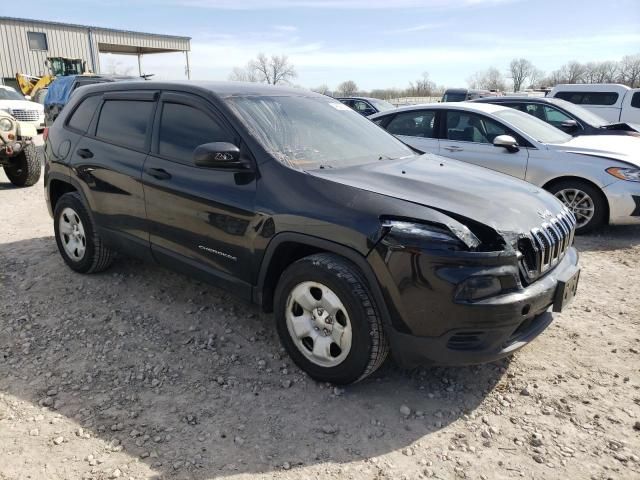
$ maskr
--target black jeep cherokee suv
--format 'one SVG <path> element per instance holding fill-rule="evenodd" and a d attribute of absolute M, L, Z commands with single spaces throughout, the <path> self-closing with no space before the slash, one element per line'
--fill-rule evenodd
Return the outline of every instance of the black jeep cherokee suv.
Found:
<path fill-rule="evenodd" d="M 551 323 L 549 309 L 560 310 L 574 295 L 579 272 L 577 251 L 572 247 L 575 219 L 553 196 L 527 183 L 482 168 L 431 155 L 418 154 L 368 120 L 334 99 L 306 91 L 255 84 L 130 82 L 94 85 L 79 90 L 48 132 L 46 143 L 46 194 L 59 250 L 68 266 L 83 274 L 107 269 L 116 250 L 171 266 L 227 289 L 275 314 L 276 329 L 293 360 L 315 379 L 347 384 L 366 377 L 379 367 L 390 349 L 401 366 L 412 366 L 419 363 L 464 364 L 489 361 L 508 355 L 528 343 Z"/>

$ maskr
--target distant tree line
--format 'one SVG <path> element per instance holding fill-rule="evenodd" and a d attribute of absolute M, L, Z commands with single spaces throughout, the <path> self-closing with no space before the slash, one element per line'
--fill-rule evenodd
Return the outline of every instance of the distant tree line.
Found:
<path fill-rule="evenodd" d="M 559 83 L 620 83 L 635 88 L 640 87 L 640 53 L 625 56 L 619 61 L 598 61 L 583 63 L 571 60 L 556 70 L 546 73 L 539 69 L 527 58 L 514 58 L 504 72 L 493 66 L 485 70 L 476 72 L 467 79 L 469 88 L 516 92 L 526 89 L 537 89 L 550 88 Z M 353 80 L 347 80 L 336 86 L 335 91 L 325 84 L 311 90 L 323 94 L 337 96 L 367 96 L 384 99 L 392 99 L 406 97 L 437 97 L 442 95 L 446 87 L 432 81 L 428 72 L 424 72 L 420 78 L 410 82 L 406 88 L 397 88 L 375 89 L 369 91 L 361 90 Z M 269 57 L 261 52 L 256 58 L 248 62 L 245 67 L 235 67 L 229 77 L 230 80 L 268 83 L 273 84 L 289 84 L 297 75 L 296 70 L 285 55 Z"/>

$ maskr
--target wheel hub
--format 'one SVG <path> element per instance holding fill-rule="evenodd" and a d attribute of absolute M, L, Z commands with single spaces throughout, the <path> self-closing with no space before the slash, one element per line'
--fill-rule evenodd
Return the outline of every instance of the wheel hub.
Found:
<path fill-rule="evenodd" d="M 346 309 L 338 296 L 325 285 L 315 282 L 302 282 L 292 289 L 287 301 L 286 321 L 288 330 L 293 343 L 304 356 L 313 363 L 325 367 L 332 367 L 342 363 L 347 356 L 351 348 L 352 338 L 352 327 Z"/>

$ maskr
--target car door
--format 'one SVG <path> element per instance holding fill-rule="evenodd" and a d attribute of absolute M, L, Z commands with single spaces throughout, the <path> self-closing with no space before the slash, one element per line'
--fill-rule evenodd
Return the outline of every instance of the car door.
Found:
<path fill-rule="evenodd" d="M 148 237 L 142 181 L 142 169 L 150 145 L 152 124 L 158 91 L 128 91 L 124 92 L 107 92 L 102 95 L 89 96 L 81 103 L 69 118 L 67 128 L 79 131 L 87 126 L 86 121 L 91 122 L 86 134 L 75 144 L 70 160 L 70 167 L 76 170 L 97 225 L 107 242 L 129 248 L 139 248 L 141 253 L 148 254 Z M 80 115 L 86 105 L 91 113 L 98 104 L 97 114 Z"/>
<path fill-rule="evenodd" d="M 255 232 L 251 225 L 257 217 L 254 208 L 256 177 L 252 170 L 244 172 L 195 166 L 192 159 L 193 150 L 200 145 L 213 142 L 229 142 L 239 146 L 245 157 L 249 156 L 239 137 L 213 107 L 200 97 L 182 93 L 164 92 L 155 118 L 152 150 L 144 165 L 143 179 L 152 253 L 159 262 L 188 271 L 225 288 L 232 288 L 242 296 L 250 295 L 250 258 Z"/>
<path fill-rule="evenodd" d="M 409 145 L 423 152 L 439 154 L 439 141 L 437 137 L 436 110 L 421 109 L 398 113 L 386 124 L 385 129 Z"/>
<path fill-rule="evenodd" d="M 500 135 L 510 135 L 517 139 L 520 145 L 525 144 L 516 133 L 501 123 L 487 116 L 478 113 L 461 110 L 446 110 L 443 120 L 445 122 L 444 137 L 440 142 L 440 155 L 471 163 L 514 176 L 523 179 L 525 178 L 528 158 L 528 148 L 521 148 L 517 151 L 510 151 L 505 148 L 492 145 L 494 138 Z"/>
<path fill-rule="evenodd" d="M 622 108 L 620 118 L 620 122 L 632 123 L 636 124 L 640 124 L 640 89 L 637 89 L 627 92 L 622 102 Z"/>

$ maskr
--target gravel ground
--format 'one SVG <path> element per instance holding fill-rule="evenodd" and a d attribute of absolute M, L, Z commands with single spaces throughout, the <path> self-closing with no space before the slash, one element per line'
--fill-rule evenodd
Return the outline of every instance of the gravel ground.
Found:
<path fill-rule="evenodd" d="M 424 368 L 406 373 L 388 362 L 374 377 L 344 390 L 312 381 L 293 365 L 280 347 L 270 317 L 224 292 L 156 266 L 122 257 L 106 273 L 88 276 L 72 273 L 58 256 L 41 184 L 25 189 L 14 189 L 0 172 L 0 203 L 3 213 L 0 246 L 0 480 L 27 479 L 197 478 L 260 479 L 340 478 L 369 479 L 467 478 L 476 479 L 640 479 L 640 227 L 617 227 L 577 241 L 584 267 L 578 297 L 544 334 L 510 360 L 467 368 Z"/>

